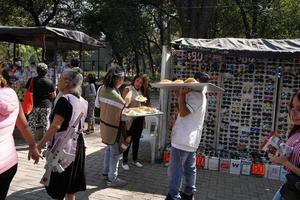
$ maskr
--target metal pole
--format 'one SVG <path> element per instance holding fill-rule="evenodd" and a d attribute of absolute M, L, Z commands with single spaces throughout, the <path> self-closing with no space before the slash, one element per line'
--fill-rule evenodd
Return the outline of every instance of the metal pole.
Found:
<path fill-rule="evenodd" d="M 97 74 L 98 77 L 98 81 L 100 78 L 100 48 L 98 48 L 98 76 Z"/>
<path fill-rule="evenodd" d="M 57 74 L 56 69 L 58 62 L 57 54 L 58 44 L 58 37 L 56 37 L 55 43 L 54 58 L 54 66 L 53 77 L 54 75 L 53 79 L 53 83 L 56 87 L 56 80 Z"/>
<path fill-rule="evenodd" d="M 161 156 L 163 151 L 166 144 L 166 140 L 168 132 L 168 128 L 167 124 L 168 120 L 168 94 L 169 94 L 167 89 L 160 89 L 159 100 L 160 110 L 164 113 L 160 119 L 158 139 L 157 154 L 155 155 L 159 155 Z M 167 45 L 164 45 L 163 47 L 161 65 L 161 80 L 164 79 L 168 78 L 170 75 L 171 58 L 171 54 L 170 50 Z M 154 156 L 157 157 L 159 156 Z"/>

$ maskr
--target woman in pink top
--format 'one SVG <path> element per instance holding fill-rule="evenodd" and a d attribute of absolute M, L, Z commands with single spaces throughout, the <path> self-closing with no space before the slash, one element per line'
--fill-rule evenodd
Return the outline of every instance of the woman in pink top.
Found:
<path fill-rule="evenodd" d="M 30 130 L 22 109 L 20 106 L 17 95 L 13 89 L 6 87 L 7 82 L 0 74 L 0 139 L 0 199 L 5 199 L 9 188 L 10 183 L 15 175 L 17 168 L 17 154 L 13 137 L 13 132 L 16 125 L 20 132 L 23 137 L 29 145 L 28 159 L 32 158 L 37 163 L 38 163 L 40 156 L 34 140 L 32 132 Z"/>
<path fill-rule="evenodd" d="M 296 92 L 291 98 L 291 100 L 289 106 L 289 113 L 291 124 L 291 128 L 292 128 L 288 136 L 287 145 L 293 148 L 292 154 L 289 157 L 281 156 L 271 158 L 271 161 L 274 163 L 280 164 L 284 166 L 290 174 L 292 174 L 297 175 L 300 180 L 300 123 L 300 91 Z M 274 200 L 299 200 L 300 198 L 300 190 L 294 189 L 290 187 L 286 182 L 278 191 L 275 195 L 273 199 Z"/>

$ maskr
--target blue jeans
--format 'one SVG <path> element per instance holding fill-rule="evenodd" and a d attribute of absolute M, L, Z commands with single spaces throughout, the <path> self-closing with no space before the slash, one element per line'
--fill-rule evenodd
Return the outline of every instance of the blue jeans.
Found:
<path fill-rule="evenodd" d="M 182 176 L 184 176 L 185 180 L 185 186 L 183 192 L 189 195 L 194 193 L 196 190 L 196 153 L 194 152 L 189 152 L 178 149 L 177 149 L 173 147 L 171 149 L 171 157 L 170 164 L 168 168 L 168 185 L 169 189 L 168 193 L 172 199 L 177 200 L 181 199 L 180 194 L 180 185 L 181 187 Z"/>
<path fill-rule="evenodd" d="M 105 153 L 103 169 L 103 175 L 108 175 L 108 179 L 111 181 L 115 180 L 117 178 L 118 174 L 118 170 L 119 160 L 121 155 L 119 151 L 118 143 L 116 143 L 112 145 L 107 145 L 106 150 L 105 148 Z"/>
<path fill-rule="evenodd" d="M 278 191 L 276 193 L 273 198 L 273 200 L 284 200 L 284 199 L 281 194 L 280 191 L 282 187 L 280 187 Z"/>

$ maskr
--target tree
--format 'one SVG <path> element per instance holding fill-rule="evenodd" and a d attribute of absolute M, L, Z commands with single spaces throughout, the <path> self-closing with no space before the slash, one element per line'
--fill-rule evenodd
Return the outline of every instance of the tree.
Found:
<path fill-rule="evenodd" d="M 50 21 L 54 18 L 57 12 L 58 6 L 61 1 L 59 0 L 42 0 L 38 1 L 28 0 L 15 0 L 16 5 L 22 8 L 30 14 L 36 26 L 44 26 L 48 25 Z"/>

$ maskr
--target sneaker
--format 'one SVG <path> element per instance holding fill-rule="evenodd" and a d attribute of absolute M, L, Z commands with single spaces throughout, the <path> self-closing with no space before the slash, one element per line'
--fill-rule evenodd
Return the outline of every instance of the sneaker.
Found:
<path fill-rule="evenodd" d="M 180 193 L 182 200 L 194 200 L 193 194 L 191 194 L 189 195 L 183 192 L 180 192 Z"/>
<path fill-rule="evenodd" d="M 133 161 L 132 164 L 135 165 L 135 166 L 140 168 L 144 166 L 139 162 L 137 161 Z"/>
<path fill-rule="evenodd" d="M 127 182 L 119 178 L 114 179 L 113 181 L 109 181 L 109 179 L 106 183 L 106 185 L 109 187 L 121 187 L 126 185 L 127 183 Z"/>
<path fill-rule="evenodd" d="M 130 169 L 128 164 L 122 164 L 122 168 L 127 171 L 131 170 Z"/>
<path fill-rule="evenodd" d="M 110 180 L 108 178 L 108 174 L 102 174 L 103 179 L 107 181 Z"/>
<path fill-rule="evenodd" d="M 172 197 L 168 194 L 166 198 L 164 199 L 167 200 L 173 200 L 173 198 L 170 198 Z"/>

